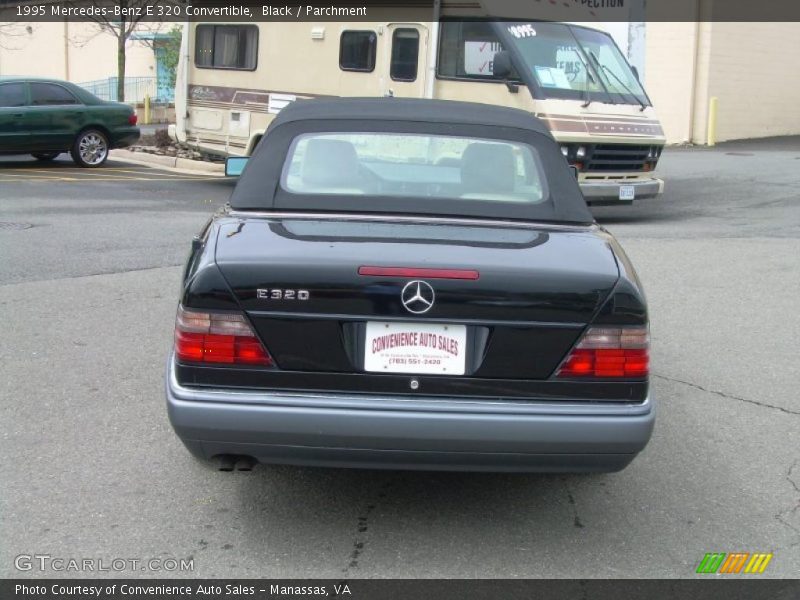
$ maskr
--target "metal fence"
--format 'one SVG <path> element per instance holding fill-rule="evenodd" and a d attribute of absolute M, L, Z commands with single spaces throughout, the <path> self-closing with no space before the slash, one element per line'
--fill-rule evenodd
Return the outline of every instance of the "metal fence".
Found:
<path fill-rule="evenodd" d="M 145 97 L 149 96 L 153 102 L 174 102 L 174 89 L 160 89 L 156 77 L 126 77 L 124 83 L 124 102 L 129 103 L 143 102 Z M 109 77 L 107 78 L 77 84 L 103 100 L 112 101 L 118 101 L 118 77 Z"/>

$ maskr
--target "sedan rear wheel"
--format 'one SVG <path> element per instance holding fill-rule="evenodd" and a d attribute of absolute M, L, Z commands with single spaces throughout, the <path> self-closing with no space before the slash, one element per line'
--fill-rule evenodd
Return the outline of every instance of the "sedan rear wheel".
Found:
<path fill-rule="evenodd" d="M 79 166 L 89 168 L 99 167 L 105 162 L 108 157 L 109 150 L 107 137 L 103 132 L 94 129 L 90 129 L 82 132 L 78 135 L 74 143 L 71 151 L 71 155 L 73 159 Z"/>
<path fill-rule="evenodd" d="M 38 160 L 46 162 L 47 161 L 51 161 L 61 154 L 60 152 L 51 152 L 49 153 L 33 153 L 32 156 Z"/>

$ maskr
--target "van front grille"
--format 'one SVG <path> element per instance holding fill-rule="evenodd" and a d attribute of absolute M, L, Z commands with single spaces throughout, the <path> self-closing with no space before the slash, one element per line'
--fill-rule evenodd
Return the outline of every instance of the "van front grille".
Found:
<path fill-rule="evenodd" d="M 607 171 L 645 171 L 645 165 L 649 163 L 649 170 L 654 169 L 662 147 L 657 147 L 655 160 L 648 158 L 653 147 L 646 145 L 614 144 L 599 144 L 586 146 L 587 155 L 584 160 L 584 171 L 588 172 Z"/>

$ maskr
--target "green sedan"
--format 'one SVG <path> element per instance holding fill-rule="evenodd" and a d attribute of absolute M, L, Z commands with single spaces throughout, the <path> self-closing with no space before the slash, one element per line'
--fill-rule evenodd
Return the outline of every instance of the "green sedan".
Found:
<path fill-rule="evenodd" d="M 103 101 L 77 85 L 62 80 L 16 77 L 0 77 L 0 155 L 29 154 L 42 161 L 51 161 L 61 153 L 69 151 L 75 163 L 82 167 L 99 167 L 105 162 L 111 149 L 131 146 L 141 137 L 136 114 L 131 106 L 121 103 Z"/>

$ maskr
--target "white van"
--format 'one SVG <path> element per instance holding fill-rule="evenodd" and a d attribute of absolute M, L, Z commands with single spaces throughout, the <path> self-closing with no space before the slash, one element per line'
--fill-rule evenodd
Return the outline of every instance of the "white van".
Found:
<path fill-rule="evenodd" d="M 610 35 L 598 29 L 568 23 L 471 20 L 444 20 L 433 22 L 268 22 L 256 24 L 193 23 L 185 25 L 176 93 L 176 125 L 170 129 L 174 139 L 205 153 L 223 156 L 247 156 L 253 151 L 271 120 L 288 102 L 303 98 L 339 96 L 375 96 L 422 97 L 486 103 L 527 110 L 546 122 L 569 162 L 577 167 L 584 195 L 591 204 L 620 204 L 661 195 L 665 183 L 653 174 L 665 142 L 664 133 L 643 86 Z"/>

